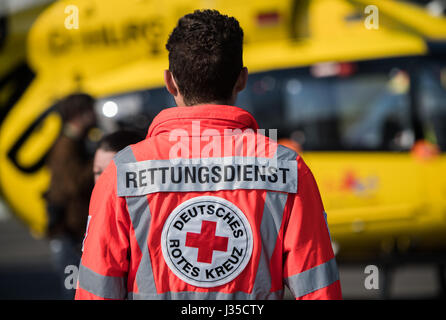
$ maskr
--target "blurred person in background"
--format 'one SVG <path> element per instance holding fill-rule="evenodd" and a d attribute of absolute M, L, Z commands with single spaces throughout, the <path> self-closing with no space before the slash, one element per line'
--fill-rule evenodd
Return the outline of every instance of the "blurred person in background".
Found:
<path fill-rule="evenodd" d="M 94 110 L 94 100 L 91 96 L 81 93 L 76 93 L 65 98 L 57 104 L 57 110 L 60 114 L 63 122 L 63 128 L 60 136 L 53 146 L 47 159 L 47 166 L 52 174 L 49 188 L 45 196 L 47 202 L 48 224 L 46 235 L 50 240 L 50 246 L 53 262 L 57 273 L 64 285 L 65 268 L 70 265 L 78 266 L 81 254 L 81 246 L 88 215 L 89 200 L 94 184 L 92 172 L 93 162 L 93 156 L 88 147 L 88 133 L 96 124 L 96 116 Z M 62 298 L 71 298 L 73 293 L 62 287 Z"/>
<path fill-rule="evenodd" d="M 141 132 L 129 130 L 121 130 L 107 135 L 103 137 L 99 143 L 96 151 L 94 157 L 93 170 L 94 178 L 95 182 L 108 165 L 115 155 L 115 154 L 129 145 L 134 144 L 144 139 L 145 136 Z"/>

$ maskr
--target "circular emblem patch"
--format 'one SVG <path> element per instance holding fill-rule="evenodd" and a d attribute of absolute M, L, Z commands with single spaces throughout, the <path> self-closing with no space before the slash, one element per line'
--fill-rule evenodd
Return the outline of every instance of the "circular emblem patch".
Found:
<path fill-rule="evenodd" d="M 228 200 L 212 196 L 200 196 L 188 200 L 176 207 L 165 222 L 162 233 L 162 253 L 167 264 L 174 274 L 187 283 L 200 287 L 214 287 L 230 282 L 242 272 L 248 263 L 252 254 L 253 244 L 252 230 L 246 217 L 240 209 Z"/>

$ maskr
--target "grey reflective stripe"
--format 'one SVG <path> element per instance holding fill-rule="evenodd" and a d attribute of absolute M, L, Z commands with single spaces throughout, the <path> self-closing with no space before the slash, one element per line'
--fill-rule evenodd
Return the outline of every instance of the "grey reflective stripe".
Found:
<path fill-rule="evenodd" d="M 146 197 L 132 197 L 126 196 L 127 205 L 138 244 L 143 255 L 136 276 L 136 280 L 139 293 L 128 292 L 128 299 L 197 299 L 201 300 L 208 299 L 215 299 L 219 300 L 228 299 L 250 300 L 259 299 L 283 299 L 283 289 L 271 293 L 271 271 L 269 270 L 270 260 L 275 247 L 278 235 L 282 222 L 284 210 L 288 194 L 286 193 L 267 192 L 265 202 L 260 231 L 262 235 L 262 247 L 260 260 L 252 293 L 238 292 L 233 293 L 209 292 L 168 292 L 160 294 L 156 291 L 147 240 L 151 217 L 150 211 Z M 289 149 L 279 146 L 276 156 L 280 159 L 277 163 L 278 167 L 287 168 L 291 173 L 291 192 L 297 192 L 297 170 L 296 153 Z M 118 168 L 118 195 L 123 196 L 119 192 L 119 182 L 123 173 L 122 169 L 137 168 L 141 162 L 136 162 L 130 148 L 123 151 L 115 157 L 115 162 Z M 157 162 L 164 161 L 160 164 L 154 162 L 150 163 L 165 166 L 171 160 L 148 160 Z M 205 191 L 212 191 L 212 183 L 204 183 Z M 143 192 L 131 195 L 144 195 L 148 192 Z M 276 188 L 266 188 L 263 185 L 262 189 L 271 190 Z M 205 160 L 205 165 L 209 165 L 209 160 Z M 167 190 L 171 191 L 186 191 L 184 190 Z M 188 191 L 198 191 L 194 189 Z M 229 189 L 237 189 L 232 187 Z"/>
<path fill-rule="evenodd" d="M 283 160 L 288 161 L 293 161 L 296 167 L 296 191 L 293 193 L 297 193 L 298 177 L 298 172 L 297 174 L 298 168 L 298 164 L 296 159 L 298 155 L 296 152 L 284 146 L 279 144 L 277 147 L 276 153 L 274 157 L 279 161 Z"/>
<path fill-rule="evenodd" d="M 136 220 L 136 216 L 145 217 L 150 217 L 150 212 L 138 212 L 147 201 L 145 197 L 134 198 L 130 197 L 126 197 L 131 216 L 136 215 L 132 220 L 137 238 L 143 240 L 143 243 L 138 242 L 141 248 L 144 248 L 142 261 L 138 270 L 136 279 L 139 290 L 139 293 L 129 293 L 128 299 L 189 299 L 193 300 L 200 299 L 215 299 L 219 300 L 230 299 L 243 299 L 247 300 L 266 299 L 283 299 L 283 289 L 275 292 L 270 292 L 271 286 L 271 272 L 269 268 L 271 257 L 273 253 L 278 235 L 282 222 L 283 214 L 287 199 L 288 194 L 284 193 L 267 192 L 266 196 L 260 231 L 262 236 L 262 248 L 261 255 L 252 293 L 238 292 L 229 294 L 218 292 L 168 292 L 161 294 L 156 294 L 156 289 L 154 285 L 151 265 L 146 243 L 148 227 L 139 227 L 146 224 Z M 144 278 L 138 279 L 141 270 L 144 270 Z M 143 266 L 143 260 L 147 261 Z M 134 204 L 129 204 L 132 200 Z M 142 232 L 146 229 L 146 233 Z M 143 255 L 147 255 L 147 259 Z"/>
<path fill-rule="evenodd" d="M 325 263 L 285 279 L 285 282 L 296 297 L 300 297 L 325 287 L 328 286 L 338 280 L 339 276 L 335 258 L 334 258 Z M 296 159 L 297 153 L 290 149 L 281 145 L 279 145 L 277 149 L 277 159 Z M 326 221 L 326 214 L 324 211 L 324 217 Z M 328 230 L 328 223 L 327 228 Z"/>
<path fill-rule="evenodd" d="M 268 300 L 276 299 L 274 300 L 282 299 L 283 295 L 283 291 L 282 290 L 275 292 L 263 296 L 243 292 L 228 293 L 216 292 L 192 292 L 188 291 L 180 292 L 168 292 L 160 294 L 153 294 L 137 293 L 129 292 L 128 297 L 131 300 L 260 300 Z"/>
<path fill-rule="evenodd" d="M 128 209 L 138 244 L 142 254 L 141 261 L 140 261 L 136 275 L 136 281 L 139 292 L 156 295 L 157 291 L 155 286 L 151 260 L 147 242 L 149 229 L 150 228 L 151 214 L 146 197 L 127 197 L 126 200 Z"/>
<path fill-rule="evenodd" d="M 260 229 L 262 249 L 256 276 L 252 293 L 264 299 L 268 294 L 275 294 L 270 292 L 272 280 L 271 279 L 270 261 L 275 248 L 278 235 L 282 222 L 284 210 L 288 195 L 285 193 L 267 192 L 265 199 L 264 207 L 261 225 Z"/>
<path fill-rule="evenodd" d="M 123 163 L 135 162 L 137 160 L 136 159 L 130 146 L 127 146 L 116 154 L 113 159 L 113 162 L 114 160 L 116 166 Z"/>
<path fill-rule="evenodd" d="M 110 299 L 122 299 L 126 298 L 127 293 L 126 286 L 126 278 L 122 277 L 105 276 L 97 273 L 83 265 L 81 262 L 79 272 L 79 287 L 97 296 Z"/>
<path fill-rule="evenodd" d="M 329 234 L 330 240 L 332 243 L 332 240 L 330 232 L 328 225 L 327 216 L 327 214 L 324 210 L 323 213 L 326 224 L 327 229 Z"/>
<path fill-rule="evenodd" d="M 338 280 L 339 280 L 339 275 L 335 258 L 333 258 L 327 262 L 305 271 L 287 278 L 285 281 L 290 289 L 296 297 L 300 297 L 320 289 L 328 286 Z"/>
<path fill-rule="evenodd" d="M 136 239 L 142 255 L 136 274 L 136 281 L 139 291 L 148 294 L 152 294 L 156 295 L 156 290 L 149 251 L 147 242 L 149 229 L 150 228 L 151 214 L 148 202 L 147 197 L 143 196 L 144 197 L 126 197 L 127 207 L 135 234 Z M 114 160 L 117 167 L 125 163 L 133 163 L 137 161 L 130 146 L 128 146 L 121 151 L 115 156 Z"/>
<path fill-rule="evenodd" d="M 284 146 L 279 144 L 277 147 L 276 154 L 277 159 L 280 160 L 296 160 L 297 156 L 297 153 L 294 151 Z"/>
<path fill-rule="evenodd" d="M 124 299 L 127 295 L 126 278 L 120 277 L 105 276 L 97 273 L 83 265 L 81 261 L 79 272 L 79 287 L 97 296 L 112 299 Z M 130 147 L 126 147 L 115 155 L 114 159 L 115 163 L 136 161 Z"/>
<path fill-rule="evenodd" d="M 283 298 L 283 291 L 274 292 L 270 292 L 272 282 L 271 279 L 271 271 L 269 267 L 271 259 L 282 223 L 284 211 L 288 196 L 288 193 L 267 192 L 265 199 L 265 201 L 260 230 L 262 249 L 253 289 L 251 294 L 257 299 L 279 299 Z M 297 156 L 295 152 L 283 146 L 278 145 L 275 156 L 278 160 L 295 160 Z M 297 164 L 295 161 L 296 171 L 296 177 L 297 175 Z"/>
<path fill-rule="evenodd" d="M 140 196 L 158 192 L 196 192 L 243 189 L 256 189 L 297 193 L 297 162 L 293 160 L 279 160 L 275 158 L 233 157 L 217 158 L 181 159 L 163 160 L 149 160 L 137 162 L 117 164 L 117 184 L 118 196 Z"/>

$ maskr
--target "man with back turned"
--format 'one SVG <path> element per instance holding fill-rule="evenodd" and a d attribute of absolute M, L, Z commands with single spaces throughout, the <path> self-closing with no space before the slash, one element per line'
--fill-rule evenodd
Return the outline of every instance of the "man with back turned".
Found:
<path fill-rule="evenodd" d="M 169 52 L 169 68 L 164 74 L 166 87 L 178 106 L 162 110 L 152 122 L 146 140 L 130 146 L 118 153 L 99 179 L 92 194 L 90 209 L 91 220 L 86 234 L 76 299 L 282 299 L 286 284 L 297 299 L 342 299 L 340 283 L 321 198 L 313 175 L 299 155 L 262 134 L 253 115 L 234 105 L 238 93 L 245 88 L 248 74 L 242 58 L 243 32 L 237 20 L 213 10 L 202 10 L 183 16 L 170 35 L 166 47 Z"/>

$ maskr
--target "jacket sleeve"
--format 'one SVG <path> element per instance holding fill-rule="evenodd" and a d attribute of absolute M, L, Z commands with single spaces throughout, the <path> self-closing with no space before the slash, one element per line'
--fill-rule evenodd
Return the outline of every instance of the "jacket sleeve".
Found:
<path fill-rule="evenodd" d="M 284 281 L 294 295 L 296 299 L 342 299 L 339 277 L 328 228 L 324 215 L 324 209 L 318 188 L 312 173 L 299 156 L 298 159 L 298 193 L 290 195 L 288 222 L 284 231 Z"/>
<path fill-rule="evenodd" d="M 129 218 L 126 209 L 125 200 L 116 196 L 116 167 L 112 161 L 98 180 L 93 191 L 90 203 L 89 222 L 84 239 L 82 259 L 79 268 L 79 274 L 75 299 L 79 300 L 90 299 L 125 299 L 127 294 L 127 275 L 129 264 L 128 258 L 129 242 Z"/>

